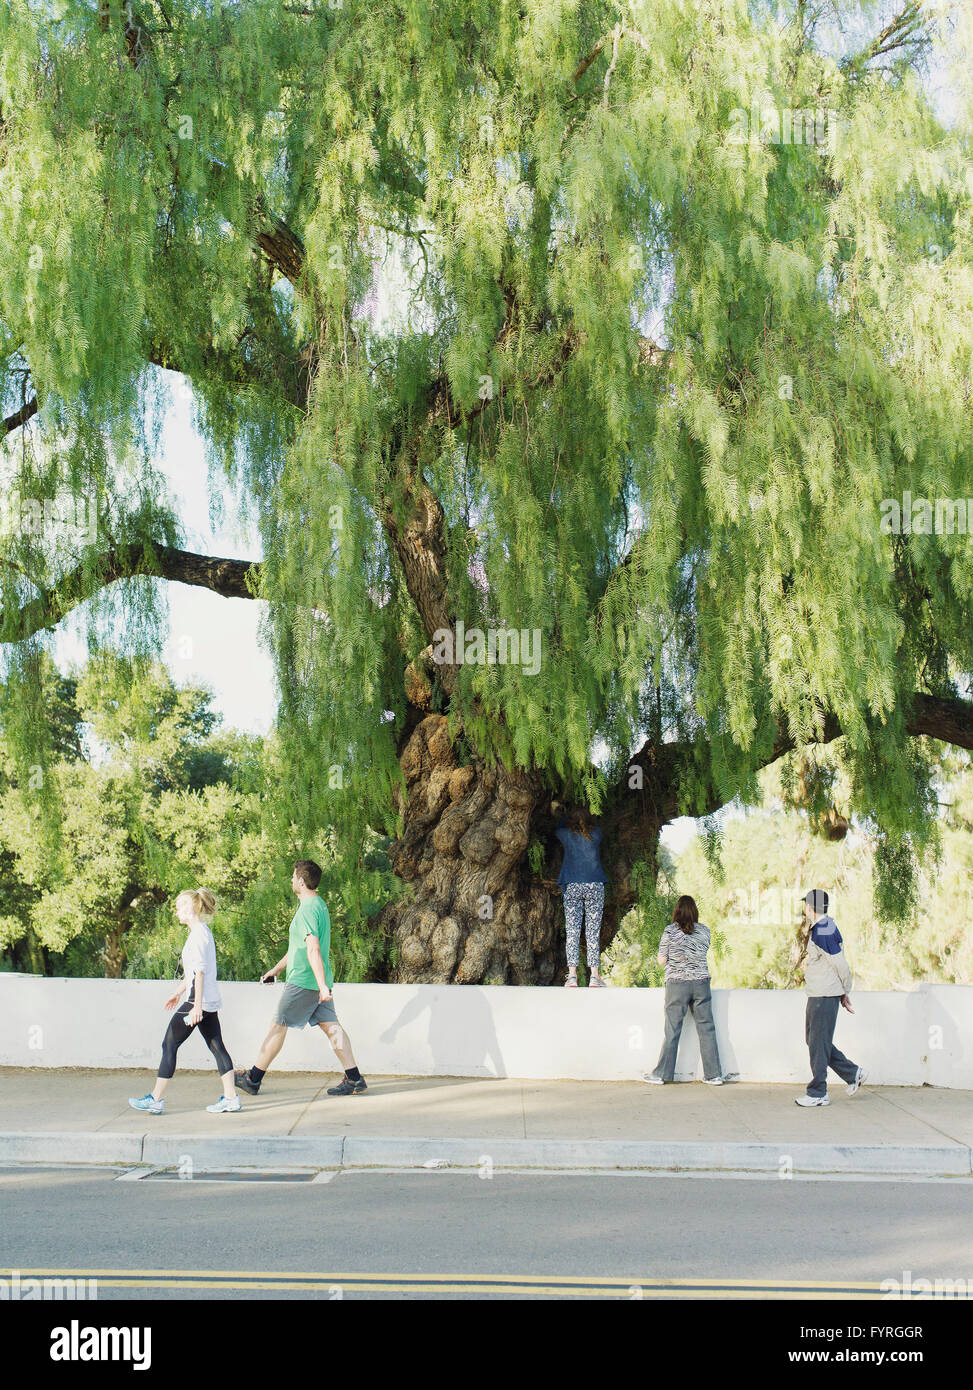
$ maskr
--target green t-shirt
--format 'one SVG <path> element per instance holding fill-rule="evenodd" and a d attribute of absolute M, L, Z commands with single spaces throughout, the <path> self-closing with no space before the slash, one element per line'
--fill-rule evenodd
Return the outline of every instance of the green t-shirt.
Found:
<path fill-rule="evenodd" d="M 330 990 L 334 982 L 330 959 L 330 917 L 325 903 L 315 895 L 302 900 L 290 924 L 286 976 L 286 982 L 302 988 L 318 990 L 319 986 L 308 959 L 305 937 L 312 935 L 318 938 L 324 966 L 326 984 Z"/>

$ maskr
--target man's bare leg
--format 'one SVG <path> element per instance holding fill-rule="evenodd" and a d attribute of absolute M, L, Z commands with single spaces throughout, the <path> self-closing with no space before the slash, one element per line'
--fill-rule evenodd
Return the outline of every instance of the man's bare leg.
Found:
<path fill-rule="evenodd" d="M 327 1036 L 344 1070 L 348 1071 L 357 1067 L 349 1039 L 339 1022 L 323 1022 L 318 1025 Z"/>
<path fill-rule="evenodd" d="M 282 1049 L 286 1036 L 287 1026 L 274 1022 L 271 1027 L 258 1053 L 254 1066 L 260 1075 L 252 1077 L 252 1068 L 236 1074 L 234 1082 L 249 1094 L 256 1095 L 264 1074 Z"/>
<path fill-rule="evenodd" d="M 273 1023 L 258 1053 L 255 1064 L 261 1071 L 266 1071 L 282 1049 L 286 1037 L 287 1027 L 283 1024 Z"/>

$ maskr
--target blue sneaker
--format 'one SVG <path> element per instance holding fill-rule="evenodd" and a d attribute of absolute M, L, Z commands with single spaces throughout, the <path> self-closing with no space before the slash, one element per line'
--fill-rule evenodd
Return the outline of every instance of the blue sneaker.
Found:
<path fill-rule="evenodd" d="M 239 1097 L 235 1095 L 232 1099 L 222 1095 L 217 1103 L 206 1106 L 206 1110 L 211 1113 L 224 1113 L 237 1112 L 241 1111 L 242 1107 Z"/>
<path fill-rule="evenodd" d="M 164 1110 L 164 1099 L 157 1101 L 151 1093 L 149 1093 L 139 1098 L 129 1098 L 128 1104 L 134 1109 L 154 1114 L 162 1114 Z"/>

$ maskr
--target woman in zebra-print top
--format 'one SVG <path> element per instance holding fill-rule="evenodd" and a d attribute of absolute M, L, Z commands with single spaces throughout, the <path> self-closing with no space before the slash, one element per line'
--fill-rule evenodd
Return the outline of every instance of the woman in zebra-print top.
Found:
<path fill-rule="evenodd" d="M 658 959 L 665 968 L 665 1037 L 656 1069 L 642 1077 L 647 1083 L 662 1084 L 673 1080 L 682 1024 L 687 1010 L 692 1012 L 698 1036 L 705 1081 L 713 1085 L 723 1085 L 721 1066 L 712 1011 L 710 980 L 706 957 L 710 944 L 710 930 L 699 922 L 698 906 L 690 896 L 681 896 L 677 903 L 672 923 L 667 926 L 660 941 Z"/>

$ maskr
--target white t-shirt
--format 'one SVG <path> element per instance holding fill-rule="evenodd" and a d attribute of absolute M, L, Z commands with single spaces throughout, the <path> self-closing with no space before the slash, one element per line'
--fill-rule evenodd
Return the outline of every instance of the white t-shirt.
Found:
<path fill-rule="evenodd" d="M 187 989 L 187 997 L 193 986 L 195 972 L 204 971 L 203 1004 L 204 1011 L 217 1011 L 222 1002 L 217 983 L 217 970 L 215 942 L 210 928 L 203 923 L 198 923 L 191 928 L 182 952 L 182 961 Z"/>

